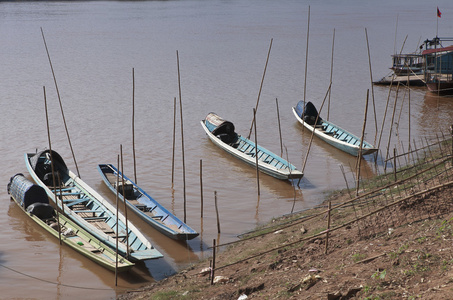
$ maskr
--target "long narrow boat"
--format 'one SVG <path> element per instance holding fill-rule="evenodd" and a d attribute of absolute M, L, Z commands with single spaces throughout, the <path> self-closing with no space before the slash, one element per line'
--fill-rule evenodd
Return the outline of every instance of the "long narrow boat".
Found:
<path fill-rule="evenodd" d="M 165 235 L 176 240 L 189 240 L 194 238 L 199 235 L 197 232 L 180 220 L 144 191 L 139 186 L 111 164 L 99 164 L 98 169 L 104 182 L 113 193 L 118 193 L 120 200 L 126 202 L 127 206 L 146 222 Z"/>
<path fill-rule="evenodd" d="M 341 150 L 354 156 L 359 155 L 360 149 L 361 139 L 351 133 L 328 121 L 324 120 L 318 116 L 318 113 L 314 105 L 310 102 L 307 103 L 304 111 L 304 101 L 299 101 L 296 107 L 293 107 L 292 110 L 297 120 L 306 128 L 311 132 L 313 132 L 318 137 L 329 144 Z M 377 151 L 377 148 L 365 141 L 363 141 L 361 155 L 365 155 L 373 153 Z"/>
<path fill-rule="evenodd" d="M 282 180 L 294 179 L 303 177 L 303 173 L 295 168 L 296 167 L 284 159 L 264 148 L 258 145 L 255 150 L 255 143 L 248 139 L 236 133 L 233 123 L 223 119 L 214 113 L 210 112 L 207 116 L 201 123 L 202 126 L 208 136 L 213 143 L 232 155 L 237 158 L 256 168 L 256 152 L 258 156 L 258 169 L 262 172 Z"/>
<path fill-rule="evenodd" d="M 40 186 L 44 188 L 50 199 L 56 203 L 70 219 L 95 236 L 114 250 L 116 246 L 116 238 L 118 237 L 119 253 L 132 261 L 154 259 L 163 257 L 163 256 L 130 221 L 126 222 L 125 216 L 112 205 L 71 171 L 67 167 L 61 156 L 55 151 L 46 150 L 38 153 L 26 153 L 25 158 L 27 169 L 36 183 Z M 54 175 L 52 175 L 51 164 L 51 159 L 53 160 L 54 170 Z M 117 223 L 118 218 L 118 235 L 116 231 Z M 53 178 L 55 178 L 56 185 L 53 184 Z M 57 198 L 52 190 L 56 191 Z"/>
<path fill-rule="evenodd" d="M 22 210 L 28 216 L 38 225 L 47 231 L 57 239 L 61 237 L 61 242 L 98 264 L 112 271 L 115 271 L 116 265 L 116 252 L 79 226 L 61 214 L 56 215 L 53 207 L 49 205 L 49 200 L 48 196 L 43 188 L 34 184 L 21 174 L 17 174 L 10 179 L 8 186 L 8 192 L 16 203 Z M 123 257 L 118 256 L 118 266 L 117 271 L 121 272 L 129 269 L 135 265 Z"/>

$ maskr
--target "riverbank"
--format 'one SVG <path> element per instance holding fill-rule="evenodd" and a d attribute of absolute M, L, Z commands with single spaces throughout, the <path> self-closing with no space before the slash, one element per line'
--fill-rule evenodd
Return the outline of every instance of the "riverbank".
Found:
<path fill-rule="evenodd" d="M 405 167 L 396 172 L 382 175 L 363 184 L 358 196 L 354 196 L 354 191 L 343 190 L 332 194 L 323 205 L 297 215 L 274 220 L 267 226 L 242 238 L 240 242 L 230 245 L 216 257 L 215 279 L 219 282 L 211 285 L 209 272 L 202 272 L 211 265 L 209 261 L 203 261 L 170 277 L 142 289 L 121 295 L 119 299 L 276 299 L 449 299 L 453 298 L 453 250 L 451 246 L 453 238 L 453 212 L 451 208 L 451 195 L 453 191 L 453 173 L 450 153 L 443 153 L 445 149 L 451 149 L 451 144 L 439 144 L 439 150 L 427 156 L 420 156 L 414 164 Z"/>

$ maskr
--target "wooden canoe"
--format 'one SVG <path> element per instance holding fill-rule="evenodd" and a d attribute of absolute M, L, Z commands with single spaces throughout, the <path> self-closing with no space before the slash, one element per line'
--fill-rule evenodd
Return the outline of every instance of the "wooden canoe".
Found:
<path fill-rule="evenodd" d="M 296 179 L 303 177 L 303 173 L 295 168 L 296 167 L 284 159 L 268 150 L 258 145 L 255 150 L 255 143 L 248 139 L 238 134 L 234 130 L 234 126 L 231 122 L 224 120 L 214 113 L 209 113 L 205 119 L 201 121 L 201 125 L 212 142 L 219 147 L 237 158 L 256 168 L 256 160 L 255 155 L 258 154 L 258 168 L 261 172 L 282 180 Z"/>
<path fill-rule="evenodd" d="M 322 119 L 323 118 L 318 117 L 318 121 L 315 126 L 317 112 L 315 107 L 311 102 L 307 102 L 305 112 L 304 114 L 304 101 L 299 101 L 296 107 L 293 107 L 292 110 L 297 120 L 306 128 L 311 132 L 313 132 L 318 137 L 329 144 L 341 150 L 354 156 L 358 155 L 360 151 L 360 138 L 332 123 Z M 361 154 L 365 155 L 373 153 L 377 151 L 377 148 L 365 141 L 363 141 Z"/>
<path fill-rule="evenodd" d="M 179 219 L 139 187 L 137 184 L 127 177 L 112 164 L 98 164 L 98 170 L 104 182 L 111 191 L 116 195 L 117 193 L 117 186 L 119 186 L 118 193 L 120 201 L 126 201 L 126 205 L 146 222 L 160 232 L 169 237 L 176 240 L 189 240 L 194 238 L 199 235 L 198 233 Z"/>
<path fill-rule="evenodd" d="M 21 174 L 17 174 L 10 179 L 8 186 L 8 192 L 11 197 L 27 216 L 31 218 L 34 222 L 58 239 L 61 237 L 61 242 L 98 264 L 112 271 L 116 269 L 116 252 L 79 226 L 61 214 L 56 215 L 53 207 L 49 205 L 48 196 L 43 188 L 34 184 Z M 121 272 L 129 269 L 135 265 L 123 257 L 118 256 L 118 266 L 117 271 Z"/>
<path fill-rule="evenodd" d="M 45 190 L 51 200 L 62 209 L 65 215 L 70 219 L 113 249 L 116 249 L 116 239 L 118 236 L 119 248 L 118 250 L 121 255 L 134 262 L 142 260 L 155 259 L 164 257 L 129 220 L 126 228 L 126 219 L 123 214 L 119 211 L 88 185 L 79 177 L 67 168 L 65 162 L 57 152 L 47 150 L 37 153 L 25 153 L 25 159 L 27 168 L 34 181 Z M 53 161 L 55 177 L 57 183 L 54 188 L 51 166 L 51 157 Z M 57 198 L 51 189 L 56 190 Z M 118 218 L 118 235 L 116 231 L 117 223 Z M 59 183 L 57 174 L 60 178 Z"/>

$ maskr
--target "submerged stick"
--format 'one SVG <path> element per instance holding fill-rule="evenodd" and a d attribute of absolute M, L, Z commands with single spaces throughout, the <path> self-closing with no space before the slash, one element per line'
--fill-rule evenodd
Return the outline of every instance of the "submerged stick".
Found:
<path fill-rule="evenodd" d="M 44 35 L 42 27 L 41 26 L 41 31 L 44 43 L 48 58 L 53 77 L 58 97 L 63 120 L 66 133 L 71 151 L 75 165 L 77 172 L 79 178 L 80 174 L 75 156 L 72 145 L 67 126 L 65 116 L 63 110 L 62 103 L 57 83 L 56 78 L 53 67 L 48 49 Z"/>
<path fill-rule="evenodd" d="M 271 49 L 273 40 L 271 37 L 271 39 L 268 52 L 264 70 L 262 78 L 258 95 L 256 104 L 255 109 L 256 111 L 258 108 L 259 102 L 263 84 L 265 76 L 268 63 Z M 252 120 L 251 128 L 247 137 L 249 139 L 251 135 L 252 130 L 255 122 L 256 121 Z"/>
<path fill-rule="evenodd" d="M 220 226 L 219 212 L 218 208 L 217 199 L 217 191 L 214 191 L 215 203 L 216 216 L 217 222 L 217 230 L 219 234 L 221 233 Z"/>

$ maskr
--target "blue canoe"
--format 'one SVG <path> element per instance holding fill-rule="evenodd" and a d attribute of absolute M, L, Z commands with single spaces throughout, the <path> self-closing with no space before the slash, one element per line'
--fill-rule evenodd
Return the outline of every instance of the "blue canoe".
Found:
<path fill-rule="evenodd" d="M 119 186 L 118 193 L 120 200 L 125 201 L 127 206 L 145 221 L 157 230 L 170 238 L 177 240 L 189 240 L 194 238 L 199 235 L 197 232 L 180 220 L 139 187 L 139 186 L 111 164 L 99 164 L 98 169 L 104 182 L 111 191 L 116 195 L 117 193 L 117 186 Z M 124 189 L 123 186 L 123 179 L 124 181 Z"/>
<path fill-rule="evenodd" d="M 121 255 L 132 261 L 136 261 L 160 258 L 164 256 L 156 249 L 151 244 L 139 230 L 128 220 L 126 229 L 126 217 L 112 205 L 71 171 L 67 167 L 63 159 L 57 152 L 47 150 L 37 153 L 25 153 L 25 159 L 27 168 L 34 181 L 45 190 L 51 200 L 62 209 L 65 215 L 80 226 L 113 249 L 116 249 L 116 239 L 118 236 L 118 250 Z M 57 183 L 54 188 L 51 166 L 51 157 L 53 161 L 55 177 Z M 56 190 L 57 198 L 51 189 Z M 118 222 L 118 234 L 115 230 Z M 61 179 L 59 183 L 57 173 Z M 129 257 L 126 255 L 129 251 Z"/>
<path fill-rule="evenodd" d="M 338 149 L 354 156 L 358 155 L 360 151 L 360 138 L 336 125 L 319 117 L 316 108 L 311 102 L 306 102 L 305 113 L 304 112 L 304 101 L 299 101 L 296 107 L 293 107 L 292 110 L 297 120 L 306 128 L 315 135 L 324 141 Z M 376 152 L 378 149 L 364 140 L 362 143 L 361 155 L 367 155 Z M 319 119 L 315 125 L 317 115 Z"/>
<path fill-rule="evenodd" d="M 284 159 L 268 150 L 258 145 L 255 150 L 255 143 L 248 139 L 236 133 L 234 128 L 234 124 L 223 119 L 214 113 L 209 113 L 205 119 L 201 121 L 201 125 L 212 142 L 235 157 L 256 168 L 256 153 L 258 156 L 258 169 L 262 172 L 282 180 L 294 179 L 303 177 L 303 173 L 295 168 L 296 167 Z"/>
<path fill-rule="evenodd" d="M 89 233 L 61 214 L 55 214 L 55 210 L 49 204 L 49 200 L 48 196 L 43 188 L 34 184 L 21 174 L 17 174 L 10 179 L 8 186 L 8 192 L 11 197 L 27 216 L 31 218 L 38 225 L 56 238 L 61 238 L 61 242 L 100 265 L 112 271 L 122 272 L 127 270 L 134 266 L 134 264 L 122 257 L 118 255 L 118 264 L 116 264 L 116 252 L 97 239 Z"/>

